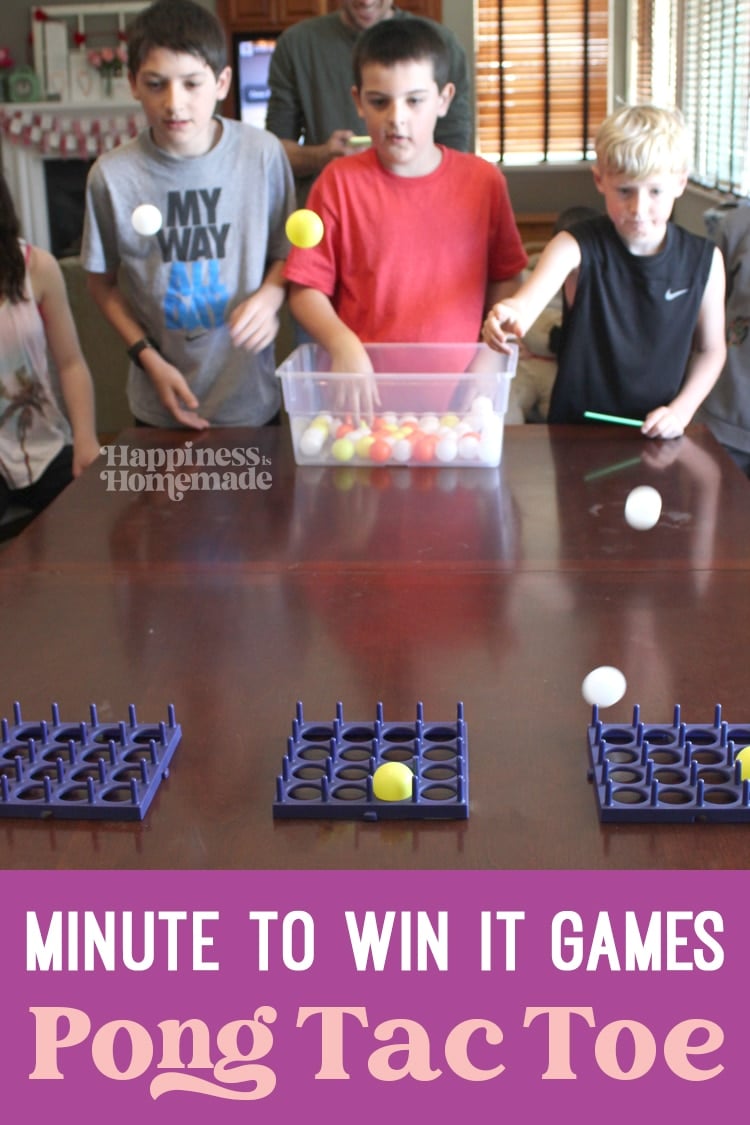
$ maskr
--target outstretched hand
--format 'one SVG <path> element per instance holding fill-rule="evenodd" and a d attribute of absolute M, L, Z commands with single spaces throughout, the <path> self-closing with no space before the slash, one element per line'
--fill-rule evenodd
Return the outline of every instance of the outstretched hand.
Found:
<path fill-rule="evenodd" d="M 509 354 L 512 349 L 507 345 L 512 338 L 520 339 L 524 333 L 518 318 L 518 312 L 515 307 L 507 303 L 498 303 L 492 307 L 487 315 L 482 330 L 482 338 L 487 345 L 497 351 Z"/>

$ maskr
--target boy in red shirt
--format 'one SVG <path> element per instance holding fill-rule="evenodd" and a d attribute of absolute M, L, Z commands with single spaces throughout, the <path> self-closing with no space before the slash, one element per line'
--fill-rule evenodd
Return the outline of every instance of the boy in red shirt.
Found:
<path fill-rule="evenodd" d="M 373 142 L 369 150 L 330 163 L 313 186 L 307 206 L 322 217 L 326 234 L 315 249 L 292 250 L 284 274 L 291 284 L 290 307 L 297 322 L 331 355 L 333 371 L 367 372 L 371 369 L 363 343 L 386 342 L 478 342 L 484 314 L 495 302 L 516 292 L 527 258 L 514 219 L 504 178 L 500 170 L 475 156 L 448 149 L 434 142 L 435 123 L 446 113 L 453 94 L 444 42 L 427 21 L 417 20 L 380 22 L 360 36 L 355 51 L 353 97 Z"/>

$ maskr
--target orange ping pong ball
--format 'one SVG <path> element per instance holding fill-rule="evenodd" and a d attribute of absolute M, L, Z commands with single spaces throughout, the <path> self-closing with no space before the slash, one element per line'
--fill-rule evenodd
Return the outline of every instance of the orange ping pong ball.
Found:
<path fill-rule="evenodd" d="M 302 249 L 312 248 L 319 244 L 324 234 L 324 225 L 319 215 L 314 211 L 307 209 L 298 209 L 288 216 L 285 226 L 286 235 L 292 245 Z"/>

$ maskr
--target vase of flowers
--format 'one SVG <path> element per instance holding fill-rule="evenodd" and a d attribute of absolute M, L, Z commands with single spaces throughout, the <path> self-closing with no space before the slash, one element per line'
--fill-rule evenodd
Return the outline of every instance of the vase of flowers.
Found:
<path fill-rule="evenodd" d="M 105 97 L 112 97 L 113 89 L 113 79 L 120 76 L 123 72 L 127 57 L 127 48 L 121 44 L 116 47 L 106 47 L 89 51 L 87 56 L 89 64 L 101 74 L 102 92 Z"/>

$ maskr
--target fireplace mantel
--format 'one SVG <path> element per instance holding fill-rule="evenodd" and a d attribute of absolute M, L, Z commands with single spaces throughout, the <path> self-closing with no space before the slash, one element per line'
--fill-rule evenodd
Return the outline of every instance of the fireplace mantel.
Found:
<path fill-rule="evenodd" d="M 17 207 L 23 235 L 29 243 L 51 250 L 49 214 L 54 201 L 48 200 L 44 164 L 51 160 L 73 160 L 89 162 L 99 155 L 135 135 L 145 122 L 139 107 L 131 100 L 121 103 L 110 99 L 99 103 L 71 104 L 53 102 L 0 105 L 0 131 L 2 135 L 2 161 L 3 171 Z"/>

